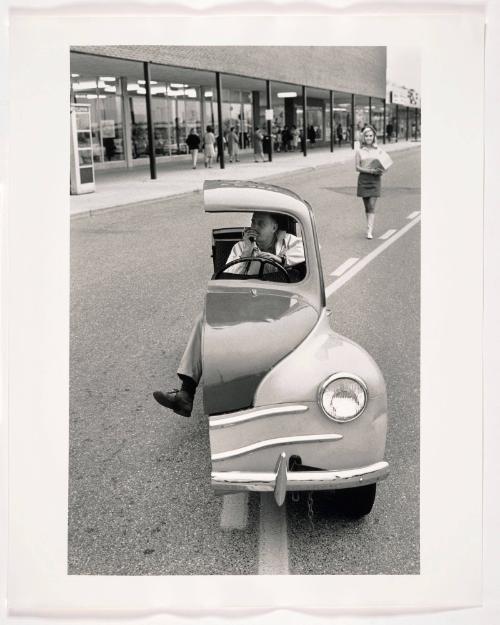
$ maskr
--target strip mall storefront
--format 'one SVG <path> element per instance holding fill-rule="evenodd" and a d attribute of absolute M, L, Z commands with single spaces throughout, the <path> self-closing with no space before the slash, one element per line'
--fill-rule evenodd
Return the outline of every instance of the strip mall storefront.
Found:
<path fill-rule="evenodd" d="M 150 155 L 150 135 L 154 142 L 154 155 L 157 162 L 166 161 L 187 153 L 186 138 L 192 128 L 201 136 L 208 125 L 212 126 L 217 137 L 220 125 L 224 136 L 232 127 L 239 133 L 241 149 L 252 149 L 254 131 L 258 127 L 273 138 L 272 151 L 301 149 L 305 152 L 317 146 L 328 146 L 332 149 L 354 145 L 359 130 L 368 122 L 376 127 L 379 141 L 386 142 L 388 121 L 395 117 L 397 131 L 392 134 L 391 140 L 416 138 L 420 124 L 418 109 L 386 102 L 384 98 L 263 79 L 247 76 L 153 63 L 145 63 L 123 58 L 113 58 L 76 51 L 71 51 L 71 104 L 86 104 L 90 107 L 91 129 L 91 148 L 96 169 L 133 167 L 148 160 Z M 298 142 L 285 142 L 285 127 L 300 134 Z M 151 135 L 148 125 L 148 99 L 150 103 Z M 304 120 L 304 101 L 306 116 Z"/>

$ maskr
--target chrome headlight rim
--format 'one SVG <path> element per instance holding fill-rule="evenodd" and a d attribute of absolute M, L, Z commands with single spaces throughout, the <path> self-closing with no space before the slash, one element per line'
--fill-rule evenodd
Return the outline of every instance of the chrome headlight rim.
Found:
<path fill-rule="evenodd" d="M 342 371 L 343 372 L 338 372 L 331 375 L 324 380 L 319 387 L 317 400 L 323 412 L 329 419 L 334 421 L 337 423 L 346 423 L 354 420 L 361 416 L 365 410 L 369 399 L 368 388 L 363 379 L 356 375 L 348 372 Z M 365 399 L 362 409 L 354 416 L 344 419 L 335 418 L 326 411 L 323 404 L 323 395 L 327 387 L 334 381 L 340 379 L 348 379 L 354 381 L 360 385 L 364 393 Z"/>

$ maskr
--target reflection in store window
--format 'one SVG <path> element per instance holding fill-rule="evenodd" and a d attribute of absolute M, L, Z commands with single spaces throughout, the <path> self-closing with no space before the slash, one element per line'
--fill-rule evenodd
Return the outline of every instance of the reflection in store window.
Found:
<path fill-rule="evenodd" d="M 334 127 L 335 125 L 334 140 L 335 144 L 339 146 L 350 144 L 351 138 L 351 94 L 339 92 L 334 92 Z"/>
<path fill-rule="evenodd" d="M 376 131 L 377 139 L 382 140 L 384 135 L 384 101 L 380 99 L 376 98 L 372 98 L 372 106 L 371 123 Z"/>

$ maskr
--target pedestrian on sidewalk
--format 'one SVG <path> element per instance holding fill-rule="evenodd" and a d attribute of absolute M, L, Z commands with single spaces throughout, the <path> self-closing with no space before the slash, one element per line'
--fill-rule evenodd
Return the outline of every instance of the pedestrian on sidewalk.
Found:
<path fill-rule="evenodd" d="M 299 131 L 295 125 L 292 125 L 290 133 L 291 137 L 291 146 L 293 151 L 296 151 L 298 147 L 300 138 L 300 134 Z"/>
<path fill-rule="evenodd" d="M 262 130 L 258 127 L 256 127 L 254 135 L 254 158 L 255 162 L 259 162 L 259 157 L 262 162 L 264 162 L 263 144 L 264 136 Z"/>
<path fill-rule="evenodd" d="M 381 175 L 384 170 L 379 167 L 373 167 L 371 164 L 375 157 L 378 147 L 376 141 L 376 132 L 373 126 L 367 125 L 361 132 L 359 136 L 360 146 L 356 151 L 355 160 L 356 169 L 359 173 L 357 189 L 357 196 L 362 197 L 364 205 L 367 223 L 367 227 L 366 238 L 373 239 L 373 232 L 376 202 L 381 193 Z"/>
<path fill-rule="evenodd" d="M 203 140 L 204 158 L 205 168 L 207 167 L 212 168 L 212 160 L 215 156 L 215 141 L 216 141 L 212 126 L 207 126 L 206 132 Z"/>
<path fill-rule="evenodd" d="M 229 132 L 227 136 L 227 142 L 229 158 L 229 162 L 232 162 L 234 157 L 235 162 L 239 162 L 239 137 L 237 132 L 236 132 L 234 127 L 231 127 Z"/>
<path fill-rule="evenodd" d="M 386 127 L 386 132 L 387 138 L 389 143 L 391 143 L 394 129 L 393 124 L 390 122 L 389 122 Z"/>
<path fill-rule="evenodd" d="M 201 141 L 194 128 L 192 128 L 186 140 L 186 143 L 189 149 L 190 153 L 192 157 L 192 168 L 196 170 L 197 163 L 197 159 L 200 145 Z"/>
<path fill-rule="evenodd" d="M 337 126 L 336 131 L 339 147 L 341 147 L 343 138 L 343 129 L 341 124 L 340 122 Z"/>

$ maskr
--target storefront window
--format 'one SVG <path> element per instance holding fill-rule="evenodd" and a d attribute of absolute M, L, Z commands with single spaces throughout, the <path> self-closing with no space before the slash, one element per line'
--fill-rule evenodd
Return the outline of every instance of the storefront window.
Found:
<path fill-rule="evenodd" d="M 376 98 L 372 98 L 371 101 L 372 110 L 371 111 L 371 123 L 374 127 L 376 131 L 376 135 L 378 140 L 382 141 L 384 134 L 384 101 L 380 99 Z"/>
<path fill-rule="evenodd" d="M 334 122 L 335 130 L 334 137 L 335 143 L 339 146 L 350 144 L 351 140 L 351 94 L 340 92 L 334 92 Z"/>
<path fill-rule="evenodd" d="M 390 143 L 397 140 L 397 110 L 395 104 L 387 103 L 386 106 L 386 142 Z"/>
<path fill-rule="evenodd" d="M 420 141 L 420 110 L 416 108 L 412 110 L 412 131 L 411 138 L 415 141 Z"/>
<path fill-rule="evenodd" d="M 313 145 L 318 142 L 323 140 L 323 110 L 322 106 L 307 106 L 307 138 L 309 143 Z"/>
<path fill-rule="evenodd" d="M 369 103 L 369 99 L 367 96 L 357 95 L 355 97 L 354 125 L 355 137 L 355 141 L 359 141 L 361 132 L 365 125 L 369 124 L 369 118 L 370 112 Z"/>
<path fill-rule="evenodd" d="M 216 92 L 215 88 L 213 89 L 204 89 L 204 97 L 203 101 L 205 126 L 203 129 L 203 135 L 206 131 L 207 126 L 211 126 L 215 133 L 217 111 L 216 96 Z"/>
<path fill-rule="evenodd" d="M 129 81 L 127 89 L 128 89 L 130 106 L 131 124 L 132 156 L 134 159 L 141 158 L 145 158 L 149 156 L 149 144 L 147 126 L 147 122 L 146 103 L 144 95 L 140 94 L 140 88 L 130 89 L 135 85 Z M 139 93 L 139 95 L 130 95 L 131 92 L 136 94 Z"/>
<path fill-rule="evenodd" d="M 122 109 L 122 102 L 120 82 L 117 78 L 109 77 L 103 78 L 104 86 L 100 94 L 105 96 L 96 100 L 99 104 L 99 122 L 103 156 L 105 161 L 117 161 L 125 159 L 124 148 L 124 135 Z"/>
<path fill-rule="evenodd" d="M 398 141 L 406 141 L 407 123 L 407 107 L 405 106 L 399 105 L 398 110 Z"/>

